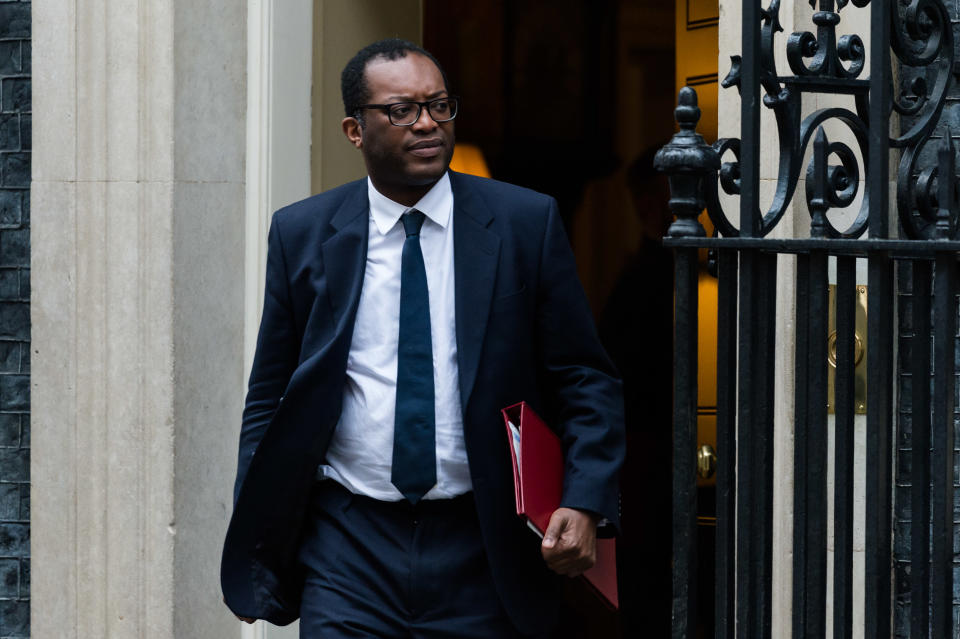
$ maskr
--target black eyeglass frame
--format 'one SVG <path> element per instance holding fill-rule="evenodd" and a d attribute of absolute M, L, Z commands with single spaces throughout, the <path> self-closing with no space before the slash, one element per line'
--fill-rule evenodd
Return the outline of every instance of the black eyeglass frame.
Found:
<path fill-rule="evenodd" d="M 360 110 L 370 108 L 383 110 L 387 115 L 391 125 L 400 127 L 411 126 L 418 122 L 425 106 L 428 114 L 437 124 L 451 121 L 455 119 L 459 111 L 460 96 L 444 96 L 423 102 L 411 101 L 402 101 L 386 104 L 372 104 L 358 105 L 354 110 L 357 114 Z M 416 116 L 410 123 L 400 124 L 394 122 L 391 112 L 391 108 L 399 105 L 416 105 L 418 109 Z M 450 118 L 439 120 L 434 116 L 430 109 L 430 105 L 442 101 L 452 101 L 454 106 L 452 110 L 453 114 Z"/>

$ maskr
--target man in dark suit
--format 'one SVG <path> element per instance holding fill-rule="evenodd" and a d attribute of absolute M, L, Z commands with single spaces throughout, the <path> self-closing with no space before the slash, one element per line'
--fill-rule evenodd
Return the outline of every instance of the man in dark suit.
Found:
<path fill-rule="evenodd" d="M 459 100 L 449 94 L 445 75 L 430 54 L 408 42 L 390 39 L 363 48 L 343 70 L 344 134 L 363 154 L 369 177 L 283 208 L 274 215 L 269 236 L 265 300 L 242 426 L 234 511 L 225 543 L 221 575 L 226 604 L 240 617 L 284 624 L 301 617 L 301 637 L 500 637 L 545 635 L 556 621 L 559 575 L 578 575 L 594 563 L 597 528 L 614 529 L 618 522 L 617 479 L 623 456 L 622 398 L 618 379 L 597 338 L 554 200 L 523 188 L 449 172 Z M 563 497 L 542 542 L 515 516 L 511 465 L 500 408 L 526 399 L 561 435 L 566 456 Z"/>

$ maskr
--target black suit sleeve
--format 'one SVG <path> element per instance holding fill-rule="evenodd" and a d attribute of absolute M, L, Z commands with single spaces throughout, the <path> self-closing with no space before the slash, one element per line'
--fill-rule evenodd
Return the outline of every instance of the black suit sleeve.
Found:
<path fill-rule="evenodd" d="M 554 407 L 565 453 L 565 475 L 561 506 L 590 511 L 604 517 L 615 526 L 619 526 L 618 481 L 625 448 L 622 387 L 614 367 L 600 344 L 587 300 L 577 276 L 574 258 L 557 211 L 556 201 L 550 198 L 541 257 L 537 304 L 537 332 L 548 397 Z"/>
<path fill-rule="evenodd" d="M 239 454 L 237 475 L 234 491 L 235 504 L 252 458 L 279 404 L 298 361 L 300 341 L 296 327 L 290 295 L 285 257 L 280 235 L 280 224 L 275 214 L 269 229 L 265 292 L 262 315 L 255 353 L 250 375 L 239 441 Z"/>

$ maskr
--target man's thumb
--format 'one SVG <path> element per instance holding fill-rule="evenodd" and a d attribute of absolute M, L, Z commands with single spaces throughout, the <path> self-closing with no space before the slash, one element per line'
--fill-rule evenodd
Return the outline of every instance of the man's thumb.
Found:
<path fill-rule="evenodd" d="M 553 548 L 555 545 L 557 540 L 562 533 L 565 527 L 566 519 L 561 516 L 557 516 L 555 512 L 550 521 L 547 529 L 545 532 L 542 547 L 547 548 Z"/>

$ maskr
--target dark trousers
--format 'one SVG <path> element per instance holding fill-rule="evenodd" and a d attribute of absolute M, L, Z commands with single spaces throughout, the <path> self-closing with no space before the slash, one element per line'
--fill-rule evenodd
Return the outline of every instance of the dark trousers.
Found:
<path fill-rule="evenodd" d="M 414 507 L 405 501 L 385 502 L 354 495 L 331 479 L 318 483 L 311 505 L 310 521 L 299 556 L 306 575 L 301 608 L 300 634 L 302 639 L 389 638 L 507 639 L 519 636 L 511 625 L 499 601 L 488 567 L 472 496 L 468 494 L 451 500 L 422 501 Z"/>

